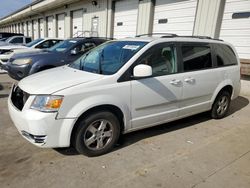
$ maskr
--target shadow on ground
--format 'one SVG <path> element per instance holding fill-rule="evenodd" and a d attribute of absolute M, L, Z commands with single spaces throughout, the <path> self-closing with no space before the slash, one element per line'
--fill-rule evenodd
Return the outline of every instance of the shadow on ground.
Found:
<path fill-rule="evenodd" d="M 189 117 L 168 123 L 153 127 L 134 132 L 124 135 L 122 135 L 117 145 L 113 151 L 118 150 L 133 144 L 139 141 L 144 139 L 174 131 L 188 127 L 189 127 L 202 122 L 205 122 L 211 119 L 210 114 L 207 112 L 199 114 Z M 228 116 L 233 114 L 249 105 L 249 100 L 246 98 L 241 96 L 231 102 L 231 107 Z M 64 155 L 78 155 L 77 151 L 73 148 L 61 148 L 59 149 L 54 149 L 58 152 Z"/>

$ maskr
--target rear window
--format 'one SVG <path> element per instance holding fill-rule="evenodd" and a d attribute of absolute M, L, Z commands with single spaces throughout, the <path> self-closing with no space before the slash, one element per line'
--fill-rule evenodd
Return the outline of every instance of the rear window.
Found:
<path fill-rule="evenodd" d="M 216 58 L 217 62 L 217 66 L 220 67 L 233 65 L 237 65 L 237 59 L 235 54 L 231 48 L 231 47 L 228 46 L 223 44 L 216 44 L 214 45 Z"/>
<path fill-rule="evenodd" d="M 196 46 L 186 45 L 188 46 L 183 45 L 181 49 L 182 51 L 183 63 L 183 67 L 185 72 L 190 71 L 201 70 L 209 68 L 212 68 L 212 61 L 211 54 L 211 50 L 209 46 Z"/>

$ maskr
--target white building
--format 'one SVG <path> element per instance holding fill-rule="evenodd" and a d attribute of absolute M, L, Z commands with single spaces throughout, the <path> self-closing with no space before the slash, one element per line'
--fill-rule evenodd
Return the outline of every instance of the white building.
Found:
<path fill-rule="evenodd" d="M 0 20 L 0 30 L 8 32 L 20 32 L 35 39 L 41 37 L 53 37 L 68 38 L 80 35 L 84 31 L 91 31 L 91 35 L 106 37 L 111 37 L 118 38 L 134 36 L 139 34 L 152 33 L 174 33 L 180 35 L 197 35 L 210 36 L 215 38 L 219 38 L 232 43 L 236 47 L 241 59 L 250 59 L 250 0 L 37 0 L 21 9 L 5 17 Z M 90 35 L 90 32 L 85 32 L 84 35 Z"/>

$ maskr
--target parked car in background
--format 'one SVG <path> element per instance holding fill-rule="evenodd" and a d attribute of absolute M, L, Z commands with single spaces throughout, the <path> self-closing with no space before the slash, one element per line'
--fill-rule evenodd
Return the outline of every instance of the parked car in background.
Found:
<path fill-rule="evenodd" d="M 41 39 L 37 39 L 25 45 L 14 45 L 0 46 L 0 69 L 4 70 L 3 69 L 2 67 L 5 65 L 14 54 L 18 54 L 26 52 L 38 52 L 39 50 L 51 48 L 52 47 L 63 40 L 64 39 L 52 38 L 39 38 Z"/>
<path fill-rule="evenodd" d="M 86 52 L 108 40 L 104 38 L 100 38 L 90 37 L 88 38 L 77 38 L 69 39 L 59 43 L 53 47 L 45 51 L 33 52 L 35 51 L 18 54 L 13 55 L 11 59 L 4 65 L 4 69 L 8 71 L 8 73 L 13 79 L 20 80 L 25 77 L 32 74 L 51 68 L 71 63 L 77 59 Z"/>
<path fill-rule="evenodd" d="M 14 36 L 24 36 L 24 34 L 20 33 L 12 33 L 4 32 L 0 32 L 0 42 L 1 40 L 1 39 L 6 38 L 8 38 Z"/>
<path fill-rule="evenodd" d="M 183 37 L 168 35 L 162 37 L 130 38 L 108 42 L 95 48 L 84 55 L 72 64 L 45 71 L 25 78 L 13 87 L 8 101 L 9 113 L 15 125 L 22 136 L 32 143 L 40 147 L 50 148 L 74 146 L 78 152 L 90 156 L 95 156 L 107 153 L 112 149 L 121 134 L 161 124 L 203 112 L 209 111 L 212 118 L 219 119 L 225 117 L 229 109 L 230 101 L 238 96 L 240 91 L 240 64 L 238 56 L 234 47 L 228 43 L 218 40 L 214 40 L 201 37 Z"/>
<path fill-rule="evenodd" d="M 4 46 L 12 44 L 15 45 L 24 45 L 31 42 L 32 41 L 31 37 L 19 36 L 13 36 L 8 38 L 4 41 L 0 41 L 0 46 Z"/>

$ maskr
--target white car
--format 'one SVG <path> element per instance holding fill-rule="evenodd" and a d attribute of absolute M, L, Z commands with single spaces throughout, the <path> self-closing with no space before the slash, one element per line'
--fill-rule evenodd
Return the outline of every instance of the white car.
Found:
<path fill-rule="evenodd" d="M 240 66 L 239 59 L 235 50 L 231 45 L 222 41 L 196 37 L 179 37 L 174 35 L 163 37 L 142 37 L 130 38 L 108 42 L 91 50 L 72 64 L 38 73 L 21 80 L 18 84 L 13 86 L 8 102 L 9 113 L 15 125 L 22 136 L 35 145 L 46 148 L 50 148 L 74 146 L 78 152 L 90 156 L 102 155 L 110 151 L 113 147 L 121 134 L 161 124 L 203 112 L 210 111 L 212 117 L 216 119 L 225 117 L 230 105 L 230 101 L 238 96 L 240 91 Z"/>
<path fill-rule="evenodd" d="M 34 51 L 35 52 L 43 50 L 41 49 L 46 49 L 51 47 L 60 42 L 64 40 L 63 39 L 55 38 L 39 38 L 41 39 L 37 39 L 25 45 L 26 46 L 20 45 L 14 45 L 0 46 L 0 71 L 2 72 L 6 71 L 1 69 L 2 65 L 5 65 L 14 54 L 18 54 L 28 52 Z"/>

